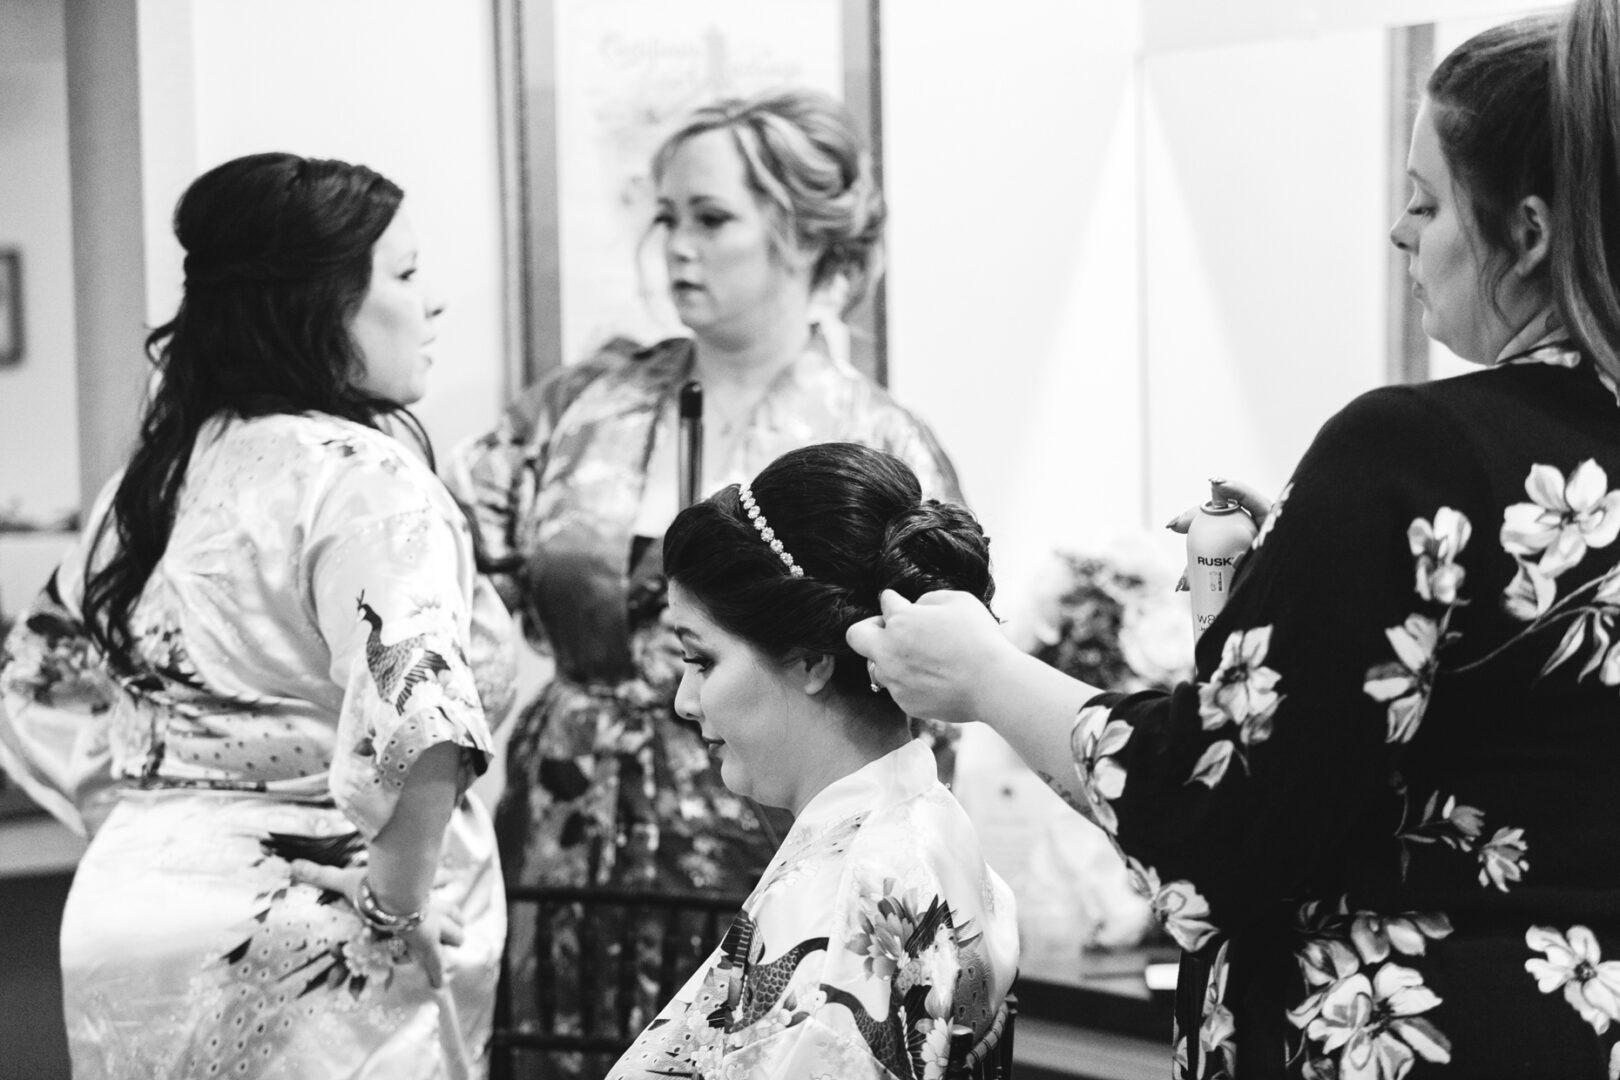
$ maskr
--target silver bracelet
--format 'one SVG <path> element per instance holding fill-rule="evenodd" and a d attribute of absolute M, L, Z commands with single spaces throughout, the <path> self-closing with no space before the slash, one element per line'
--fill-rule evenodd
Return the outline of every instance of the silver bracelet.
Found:
<path fill-rule="evenodd" d="M 421 924 L 425 916 L 425 909 L 403 914 L 390 913 L 380 906 L 367 878 L 362 878 L 357 890 L 355 907 L 359 915 L 372 929 L 384 934 L 395 935 L 409 932 Z"/>

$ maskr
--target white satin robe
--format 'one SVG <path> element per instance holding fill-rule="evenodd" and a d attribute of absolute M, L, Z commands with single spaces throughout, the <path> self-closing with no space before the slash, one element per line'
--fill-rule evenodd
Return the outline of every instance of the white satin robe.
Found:
<path fill-rule="evenodd" d="M 936 1080 L 943 1076 L 951 1024 L 968 1024 L 979 1038 L 987 1031 L 1016 974 L 1019 945 L 1012 892 L 981 859 L 976 833 L 959 803 L 938 780 L 934 756 L 926 744 L 914 741 L 822 789 L 802 811 L 724 940 L 608 1074 L 611 1080 L 689 1077 L 705 1080 L 890 1080 Z"/>
<path fill-rule="evenodd" d="M 9 638 L 0 675 L 0 766 L 58 818 L 91 838 L 66 904 L 61 935 L 66 1022 L 75 1077 L 437 1078 L 482 1074 L 505 924 L 504 896 L 489 817 L 470 795 L 461 802 L 448 831 L 434 890 L 460 910 L 467 943 L 447 950 L 448 979 L 437 993 L 395 940 L 368 931 L 343 897 L 289 881 L 288 862 L 294 856 L 353 866 L 392 813 L 410 763 L 427 747 L 446 741 L 462 747 L 464 785 L 489 763 L 489 720 L 510 702 L 513 660 L 506 613 L 475 572 L 469 528 L 438 478 L 398 442 L 377 431 L 324 415 L 210 421 L 196 441 L 169 544 L 133 613 L 134 649 L 148 670 L 137 678 L 114 679 L 80 623 L 91 541 L 108 512 L 116 480 L 104 490 L 80 541 Z"/>

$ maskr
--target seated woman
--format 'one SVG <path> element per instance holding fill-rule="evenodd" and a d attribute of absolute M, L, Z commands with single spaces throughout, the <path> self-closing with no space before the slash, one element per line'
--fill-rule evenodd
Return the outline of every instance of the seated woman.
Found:
<path fill-rule="evenodd" d="M 916 475 L 894 456 L 851 443 L 824 443 L 783 454 L 747 486 L 732 485 L 680 513 L 664 537 L 672 626 L 684 647 L 686 668 L 675 702 L 678 715 L 699 727 L 729 789 L 793 813 L 795 823 L 719 947 L 617 1063 L 610 1077 L 750 1077 L 931 1078 L 943 1076 L 952 1024 L 971 1026 L 976 1040 L 989 1029 L 1014 977 L 1018 950 L 1015 909 L 1009 889 L 982 860 L 972 825 L 939 779 L 931 751 L 912 737 L 911 723 L 845 644 L 845 629 L 876 611 L 880 591 L 890 587 L 909 597 L 946 586 L 992 598 L 987 539 L 970 513 L 958 506 L 923 499 Z"/>

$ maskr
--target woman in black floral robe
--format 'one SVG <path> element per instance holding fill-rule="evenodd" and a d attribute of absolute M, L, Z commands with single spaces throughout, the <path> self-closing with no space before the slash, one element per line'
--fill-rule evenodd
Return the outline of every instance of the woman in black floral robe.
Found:
<path fill-rule="evenodd" d="M 1391 237 L 1408 257 L 1428 334 L 1489 369 L 1423 386 L 1387 387 L 1362 396 L 1324 425 L 1242 563 L 1229 604 L 1198 643 L 1196 680 L 1169 693 L 1103 694 L 1018 655 L 960 597 L 941 593 L 913 605 L 888 597 L 883 618 L 851 630 L 851 640 L 910 713 L 991 721 L 1074 805 L 1113 836 L 1157 914 L 1184 950 L 1174 1054 L 1180 1078 L 1620 1077 L 1620 812 L 1611 793 L 1620 747 L 1620 315 L 1610 270 L 1620 256 L 1620 182 L 1614 165 L 1620 117 L 1577 102 L 1620 101 L 1620 10 L 1613 0 L 1581 0 L 1570 13 L 1494 28 L 1465 43 L 1436 69 L 1417 120 L 1409 166 L 1416 192 Z"/>

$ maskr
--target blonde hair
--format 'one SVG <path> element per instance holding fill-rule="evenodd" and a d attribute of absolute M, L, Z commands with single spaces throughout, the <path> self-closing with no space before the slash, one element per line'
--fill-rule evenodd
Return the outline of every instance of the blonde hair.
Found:
<path fill-rule="evenodd" d="M 872 161 L 847 109 L 831 96 L 804 88 L 772 91 L 747 99 L 725 99 L 695 110 L 656 150 L 650 167 L 655 182 L 661 180 L 675 154 L 690 138 L 712 131 L 728 131 L 744 163 L 748 185 L 767 206 L 779 243 L 793 243 L 819 253 L 812 269 L 811 287 L 820 289 L 842 276 L 850 285 L 845 309 L 856 306 L 882 273 L 882 232 L 886 214 L 883 197 L 874 175 Z"/>

